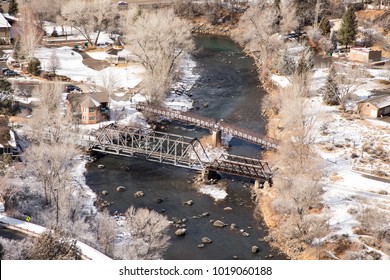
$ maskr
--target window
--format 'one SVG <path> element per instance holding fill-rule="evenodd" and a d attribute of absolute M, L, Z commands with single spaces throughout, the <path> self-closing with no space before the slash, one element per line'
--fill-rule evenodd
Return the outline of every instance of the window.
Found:
<path fill-rule="evenodd" d="M 95 112 L 95 108 L 89 108 L 89 112 Z"/>
<path fill-rule="evenodd" d="M 88 118 L 90 119 L 88 120 L 95 120 L 95 117 L 93 116 Z"/>

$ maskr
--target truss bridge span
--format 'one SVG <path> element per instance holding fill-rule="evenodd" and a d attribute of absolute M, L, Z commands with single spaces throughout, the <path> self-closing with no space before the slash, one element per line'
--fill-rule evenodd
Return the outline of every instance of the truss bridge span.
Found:
<path fill-rule="evenodd" d="M 208 170 L 251 178 L 255 180 L 270 180 L 272 176 L 272 172 L 267 162 L 252 158 L 223 154 L 218 159 L 211 159 L 198 139 L 188 137 L 132 127 L 122 127 L 111 124 L 98 131 L 96 136 L 89 141 L 89 148 L 94 151 L 122 156 L 140 158 L 147 160 L 191 169 L 201 171 Z"/>

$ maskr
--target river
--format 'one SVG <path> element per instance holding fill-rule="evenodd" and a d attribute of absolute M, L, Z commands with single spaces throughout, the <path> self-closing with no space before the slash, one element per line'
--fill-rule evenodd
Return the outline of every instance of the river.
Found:
<path fill-rule="evenodd" d="M 216 201 L 211 196 L 198 192 L 191 181 L 196 174 L 195 171 L 135 159 L 112 156 L 105 156 L 88 166 L 86 176 L 87 183 L 96 194 L 108 189 L 109 194 L 103 199 L 114 202 L 108 210 L 123 212 L 131 205 L 138 207 L 147 207 L 168 216 L 171 221 L 174 217 L 187 220 L 186 227 L 187 231 L 184 237 L 175 236 L 173 226 L 169 231 L 172 243 L 164 255 L 164 259 L 203 259 L 207 260 L 220 259 L 266 259 L 271 253 L 275 259 L 285 259 L 261 239 L 267 234 L 262 222 L 256 218 L 255 204 L 251 198 L 250 190 L 251 180 L 222 175 L 223 180 L 227 183 L 225 199 Z M 194 70 L 200 77 L 190 92 L 195 102 L 193 111 L 198 114 L 217 119 L 223 119 L 227 122 L 264 133 L 265 122 L 259 110 L 264 91 L 258 85 L 256 69 L 251 58 L 246 57 L 239 46 L 229 39 L 203 36 L 195 38 L 199 51 L 193 56 L 197 64 Z M 229 143 L 231 153 L 255 157 L 261 152 L 261 148 L 234 138 Z M 165 131 L 172 133 L 197 137 L 207 134 L 206 130 L 174 122 L 167 125 Z M 220 229 L 212 226 L 210 220 L 220 220 L 228 224 L 236 223 L 239 228 L 250 234 L 245 238 L 239 230 L 232 230 L 229 226 Z M 206 235 L 213 241 L 202 248 L 196 247 Z M 133 194 L 139 190 L 144 191 L 145 197 L 134 198 Z M 116 186 L 126 186 L 126 191 L 122 193 L 116 192 Z M 256 254 L 251 252 L 252 246 L 258 246 L 261 251 Z M 193 200 L 193 206 L 182 205 L 183 201 Z M 105 169 L 98 169 L 98 164 L 105 164 Z M 200 217 L 203 212 L 208 212 L 210 216 Z M 225 207 L 232 207 L 231 211 L 224 210 Z"/>

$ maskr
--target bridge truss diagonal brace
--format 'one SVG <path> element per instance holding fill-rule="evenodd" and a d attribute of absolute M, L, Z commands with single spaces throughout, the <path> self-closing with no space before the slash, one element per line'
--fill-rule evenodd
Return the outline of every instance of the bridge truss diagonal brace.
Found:
<path fill-rule="evenodd" d="M 140 155 L 145 156 L 146 160 L 179 166 L 199 170 L 203 169 L 206 163 L 211 162 L 205 150 L 199 140 L 188 137 L 160 132 L 152 131 L 144 131 L 137 128 L 127 127 L 117 127 L 114 125 L 109 125 L 99 131 L 95 141 L 91 143 L 91 148 L 96 151 L 111 153 L 126 156 L 133 156 Z"/>

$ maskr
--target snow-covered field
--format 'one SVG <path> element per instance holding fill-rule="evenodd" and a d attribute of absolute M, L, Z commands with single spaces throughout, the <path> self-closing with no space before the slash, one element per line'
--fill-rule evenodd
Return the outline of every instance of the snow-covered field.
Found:
<path fill-rule="evenodd" d="M 142 80 L 142 76 L 144 69 L 140 64 L 130 64 L 126 67 L 108 67 L 102 70 L 98 71 L 92 69 L 83 64 L 83 57 L 77 52 L 73 51 L 71 47 L 65 47 L 55 48 L 39 48 L 35 53 L 35 57 L 39 59 L 43 70 L 49 70 L 50 58 L 54 50 L 59 60 L 60 65 L 57 73 L 68 77 L 77 82 L 87 82 L 102 86 L 107 77 L 114 77 L 115 83 L 118 87 L 127 88 L 133 88 L 139 84 Z M 95 54 L 102 53 L 100 54 L 106 53 L 103 51 L 101 52 L 95 52 Z"/>

